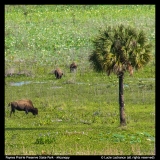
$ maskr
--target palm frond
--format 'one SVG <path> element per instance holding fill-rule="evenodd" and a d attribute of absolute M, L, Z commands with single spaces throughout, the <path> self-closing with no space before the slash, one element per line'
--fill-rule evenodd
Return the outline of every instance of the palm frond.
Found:
<path fill-rule="evenodd" d="M 141 30 L 137 38 L 137 42 L 142 46 L 147 42 L 147 39 L 145 33 L 142 31 Z"/>
<path fill-rule="evenodd" d="M 99 35 L 93 40 L 94 50 L 90 56 L 89 59 L 93 67 L 96 71 L 106 71 L 109 76 L 112 72 L 118 75 L 119 74 L 123 72 L 128 71 L 132 76 L 134 69 L 139 69 L 146 65 L 151 59 L 151 52 L 152 46 L 151 44 L 147 42 L 146 34 L 142 31 L 139 31 L 135 28 L 133 28 L 129 26 L 127 27 L 123 25 L 118 25 L 120 26 L 114 27 L 107 26 L 105 30 L 101 30 Z"/>

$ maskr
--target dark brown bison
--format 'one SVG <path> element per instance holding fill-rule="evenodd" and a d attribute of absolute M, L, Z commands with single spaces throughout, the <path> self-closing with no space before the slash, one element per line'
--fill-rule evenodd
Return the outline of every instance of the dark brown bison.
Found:
<path fill-rule="evenodd" d="M 77 66 L 75 62 L 71 63 L 73 64 L 70 64 L 70 72 L 75 72 L 77 68 Z"/>
<path fill-rule="evenodd" d="M 12 112 L 15 113 L 15 110 L 21 111 L 25 111 L 25 112 L 27 115 L 29 111 L 30 112 L 34 115 L 38 115 L 38 109 L 36 108 L 34 108 L 32 101 L 28 99 L 24 99 L 15 101 L 9 103 L 8 106 L 11 106 L 10 117 L 11 117 Z"/>
<path fill-rule="evenodd" d="M 58 69 L 55 69 L 53 73 L 55 74 L 56 79 L 61 79 L 63 74 L 62 70 L 60 68 L 56 68 Z"/>

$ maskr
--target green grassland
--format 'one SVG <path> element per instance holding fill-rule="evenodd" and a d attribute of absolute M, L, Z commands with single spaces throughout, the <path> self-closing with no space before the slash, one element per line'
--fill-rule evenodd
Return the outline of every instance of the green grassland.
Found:
<path fill-rule="evenodd" d="M 14 5 L 10 6 L 6 4 L 5 9 L 5 74 L 10 73 L 25 73 L 25 74 L 5 76 L 5 155 L 41 155 L 45 154 L 52 155 L 155 155 L 155 57 L 155 5 Z M 125 110 L 127 125 L 120 128 L 119 115 L 118 92 L 119 83 L 116 75 L 107 76 L 106 73 L 95 73 L 88 62 L 88 57 L 93 48 L 92 39 L 98 34 L 98 30 L 108 25 L 114 26 L 119 24 L 130 25 L 138 29 L 143 29 L 153 46 L 152 52 L 153 57 L 150 63 L 141 70 L 135 71 L 132 77 L 125 73 L 124 84 L 124 94 Z M 34 106 L 38 108 L 39 112 L 38 116 L 34 116 L 30 113 L 27 115 L 23 112 L 16 111 L 10 118 L 10 108 L 7 103 L 22 98 L 30 98 L 33 102 Z M 62 79 L 58 80 L 50 72 L 57 67 L 60 67 L 64 73 Z M 78 64 L 78 70 L 74 73 L 70 73 L 69 66 L 73 60 Z M 21 86 L 12 85 L 17 82 L 29 82 Z"/>

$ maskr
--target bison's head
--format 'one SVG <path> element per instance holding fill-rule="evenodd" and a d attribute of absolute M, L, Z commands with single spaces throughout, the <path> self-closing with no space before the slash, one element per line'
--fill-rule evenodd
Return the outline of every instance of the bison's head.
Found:
<path fill-rule="evenodd" d="M 36 108 L 34 108 L 33 113 L 32 111 L 33 115 L 38 115 L 38 109 Z"/>

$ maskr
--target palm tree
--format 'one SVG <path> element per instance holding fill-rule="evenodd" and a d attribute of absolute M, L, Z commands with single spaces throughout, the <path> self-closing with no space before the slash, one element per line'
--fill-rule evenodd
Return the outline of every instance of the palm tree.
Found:
<path fill-rule="evenodd" d="M 124 74 L 127 70 L 132 76 L 133 74 L 134 69 L 137 70 L 145 66 L 151 59 L 151 50 L 152 46 L 149 42 L 148 44 L 147 38 L 143 30 L 138 31 L 138 30 L 129 26 L 125 27 L 124 25 L 120 25 L 116 27 L 112 27 L 108 26 L 105 30 L 100 30 L 99 32 L 100 34 L 93 40 L 93 44 L 94 48 L 90 56 L 89 55 L 89 60 L 95 71 L 99 72 L 101 71 L 105 71 L 108 75 L 108 76 L 112 73 L 116 74 L 119 79 L 119 103 L 120 121 L 120 125 L 126 125 L 126 122 L 124 108 L 123 86 L 123 84 Z"/>

